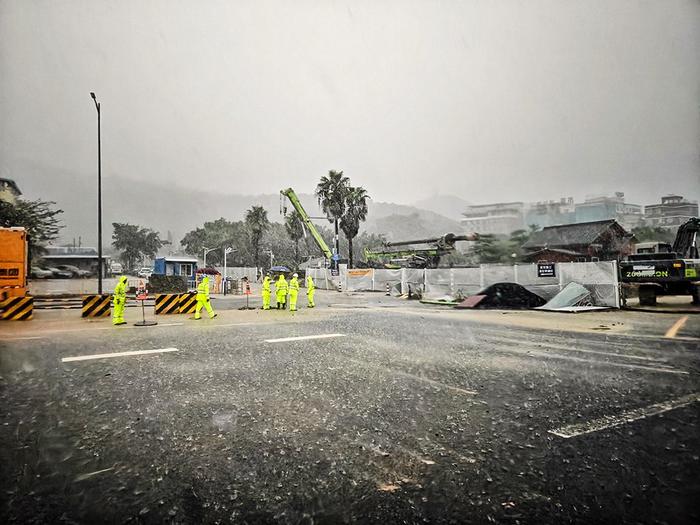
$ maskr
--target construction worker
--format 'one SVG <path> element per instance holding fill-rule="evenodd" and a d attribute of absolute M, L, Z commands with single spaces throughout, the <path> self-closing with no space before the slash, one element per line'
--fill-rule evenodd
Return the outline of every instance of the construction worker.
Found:
<path fill-rule="evenodd" d="M 114 308 L 112 321 L 114 326 L 127 324 L 123 317 L 126 302 L 127 280 L 127 276 L 121 276 L 114 290 L 113 297 L 113 306 Z"/>
<path fill-rule="evenodd" d="M 294 273 L 292 278 L 289 283 L 289 291 L 288 293 L 289 297 L 290 311 L 297 311 L 297 300 L 299 288 L 298 275 L 297 273 Z"/>
<path fill-rule="evenodd" d="M 310 274 L 307 274 L 306 278 L 307 294 L 308 304 L 308 308 L 314 308 L 315 306 L 314 300 L 315 286 L 312 278 Z"/>
<path fill-rule="evenodd" d="M 271 288 L 271 281 L 270 277 L 271 277 L 270 273 L 267 273 L 264 278 L 262 284 L 262 295 L 263 303 L 262 310 L 270 310 Z"/>
<path fill-rule="evenodd" d="M 276 293 L 277 309 L 285 309 L 286 304 L 286 297 L 288 289 L 287 283 L 284 274 L 280 274 L 278 279 L 276 283 L 275 282 Z"/>
<path fill-rule="evenodd" d="M 209 294 L 209 277 L 205 275 L 197 288 L 197 293 L 196 298 L 197 302 L 194 319 L 198 320 L 202 318 L 200 313 L 203 306 L 212 320 L 219 315 L 215 313 L 210 303 Z"/>

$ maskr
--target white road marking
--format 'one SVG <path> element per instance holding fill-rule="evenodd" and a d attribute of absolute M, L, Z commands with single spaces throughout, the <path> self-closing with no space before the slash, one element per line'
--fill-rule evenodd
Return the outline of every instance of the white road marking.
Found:
<path fill-rule="evenodd" d="M 131 351 L 110 353 L 79 356 L 62 358 L 61 362 L 69 362 L 109 358 L 129 356 L 144 355 L 172 352 L 177 352 L 178 348 L 164 348 L 162 349 Z"/>
<path fill-rule="evenodd" d="M 33 336 L 29 337 L 20 337 L 8 338 L 2 339 L 5 341 L 13 341 L 32 340 L 45 339 L 45 337 L 39 336 Z"/>
<path fill-rule="evenodd" d="M 559 437 L 566 439 L 615 427 L 669 411 L 689 405 L 700 400 L 700 393 L 694 393 L 677 399 L 627 411 L 615 416 L 607 416 L 588 422 L 565 426 L 548 432 Z"/>
<path fill-rule="evenodd" d="M 365 361 L 351 358 L 345 358 L 346 360 L 374 370 L 375 369 L 381 369 L 388 373 L 427 383 L 439 388 L 450 390 L 469 395 L 477 395 L 479 392 L 464 389 L 410 373 L 379 365 Z"/>
<path fill-rule="evenodd" d="M 319 339 L 335 338 L 340 337 L 345 337 L 345 334 L 322 334 L 320 335 L 316 335 L 304 336 L 265 340 L 265 342 L 270 343 L 287 342 L 304 340 Z"/>
<path fill-rule="evenodd" d="M 641 365 L 603 361 L 586 359 L 572 356 L 542 351 L 517 349 L 515 348 L 500 348 L 496 351 L 515 353 L 532 357 L 541 357 L 555 359 L 567 360 L 592 364 L 600 366 L 608 366 L 625 368 L 643 370 L 653 372 L 660 372 L 667 373 L 688 375 L 689 372 L 668 367 L 654 367 Z"/>
<path fill-rule="evenodd" d="M 519 344 L 523 346 L 539 350 L 547 348 L 585 353 L 595 354 L 628 359 L 633 359 L 656 362 L 663 363 L 667 360 L 657 358 L 617 353 L 578 348 L 563 345 L 547 343 L 540 343 L 524 340 L 499 337 L 488 337 L 487 341 L 504 342 L 510 344 Z"/>

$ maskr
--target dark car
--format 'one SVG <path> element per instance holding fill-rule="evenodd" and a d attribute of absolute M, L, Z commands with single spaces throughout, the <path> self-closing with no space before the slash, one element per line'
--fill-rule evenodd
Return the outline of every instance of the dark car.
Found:
<path fill-rule="evenodd" d="M 70 272 L 72 277 L 76 277 L 80 278 L 89 277 L 91 274 L 91 272 L 84 270 L 72 265 L 61 265 L 56 268 L 62 271 Z"/>
<path fill-rule="evenodd" d="M 71 278 L 73 277 L 73 273 L 69 271 L 59 269 L 59 268 L 54 267 L 50 267 L 46 269 L 50 271 L 51 271 L 53 275 L 53 278 Z"/>

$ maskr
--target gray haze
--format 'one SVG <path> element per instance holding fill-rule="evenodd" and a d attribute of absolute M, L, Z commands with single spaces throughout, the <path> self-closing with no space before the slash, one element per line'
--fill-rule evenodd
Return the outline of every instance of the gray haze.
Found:
<path fill-rule="evenodd" d="M 103 166 L 106 191 L 119 192 L 117 181 L 139 180 L 226 193 L 274 194 L 287 185 L 309 194 L 327 169 L 344 169 L 355 184 L 363 185 L 376 200 L 404 203 L 418 202 L 435 195 L 452 195 L 470 202 L 547 199 L 623 190 L 631 201 L 647 205 L 672 190 L 696 199 L 700 194 L 700 2 L 688 0 L 362 1 L 55 1 L 0 1 L 0 173 L 41 195 L 44 180 L 69 174 L 65 181 L 89 203 L 94 201 L 96 161 L 96 113 L 88 92 L 95 91 L 103 106 Z M 194 223 L 211 218 L 201 209 Z"/>

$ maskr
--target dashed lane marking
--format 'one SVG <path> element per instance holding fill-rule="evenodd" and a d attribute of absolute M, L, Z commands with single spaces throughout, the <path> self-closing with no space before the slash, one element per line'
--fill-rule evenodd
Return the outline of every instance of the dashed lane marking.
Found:
<path fill-rule="evenodd" d="M 619 426 L 689 405 L 700 400 L 700 393 L 694 393 L 673 400 L 627 411 L 615 416 L 607 416 L 587 422 L 565 426 L 548 432 L 559 437 L 566 439 L 607 429 Z"/>
<path fill-rule="evenodd" d="M 352 362 L 373 370 L 380 369 L 388 373 L 426 383 L 441 389 L 445 389 L 468 395 L 478 395 L 478 392 L 457 387 L 444 383 L 421 376 L 414 374 L 379 365 L 365 361 L 352 358 L 345 358 L 347 361 Z"/>
<path fill-rule="evenodd" d="M 633 364 L 605 361 L 586 359 L 569 355 L 559 354 L 544 351 L 528 350 L 512 348 L 497 348 L 496 351 L 510 353 L 514 353 L 531 357 L 540 357 L 553 359 L 568 360 L 578 362 L 588 363 L 592 365 L 617 367 L 655 372 L 669 373 L 676 374 L 688 375 L 689 372 L 670 367 L 666 367 L 661 365 L 657 367 Z"/>
<path fill-rule="evenodd" d="M 319 334 L 321 335 L 316 335 L 293 337 L 274 339 L 269 339 L 264 342 L 271 343 L 287 342 L 296 341 L 317 339 L 324 339 L 341 337 L 345 337 L 345 334 Z"/>
<path fill-rule="evenodd" d="M 178 348 L 164 348 L 162 349 L 146 350 L 121 352 L 78 356 L 62 358 L 61 362 L 69 362 L 89 360 L 109 358 L 155 354 L 173 352 L 177 352 Z"/>
<path fill-rule="evenodd" d="M 676 321 L 669 329 L 666 333 L 664 337 L 669 338 L 675 338 L 679 330 L 684 326 L 688 319 L 688 316 L 683 316 Z"/>
<path fill-rule="evenodd" d="M 62 334 L 66 333 L 89 332 L 103 330 L 109 330 L 120 331 L 138 328 L 143 331 L 142 327 L 132 325 L 114 326 L 110 324 L 110 326 L 104 326 L 91 328 L 87 327 L 72 329 L 48 330 L 42 330 L 42 333 L 47 334 Z M 48 338 L 45 336 L 33 336 L 29 337 L 17 337 L 4 339 L 4 341 L 38 339 L 43 339 Z M 155 328 L 171 326 L 181 326 L 185 324 L 181 322 L 174 323 L 160 323 L 149 328 Z"/>

